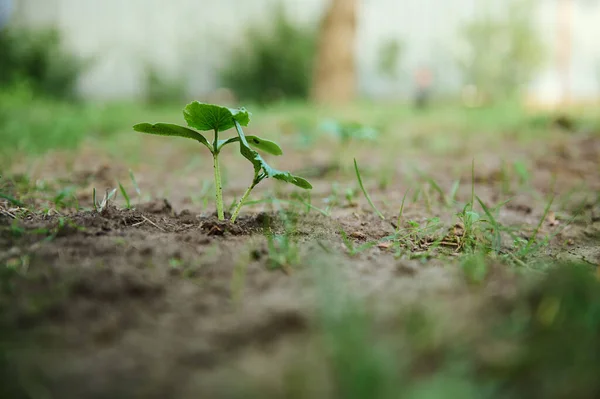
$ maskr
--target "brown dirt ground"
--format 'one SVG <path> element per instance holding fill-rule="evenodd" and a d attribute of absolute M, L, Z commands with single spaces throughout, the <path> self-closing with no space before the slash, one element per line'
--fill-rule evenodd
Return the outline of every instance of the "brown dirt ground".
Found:
<path fill-rule="evenodd" d="M 0 259 L 18 270 L 18 278 L 11 280 L 11 295 L 3 297 L 4 320 L 22 337 L 34 337 L 36 343 L 16 348 L 19 372 L 57 398 L 192 398 L 244 397 L 255 388 L 265 397 L 287 397 L 286 378 L 302 367 L 313 371 L 305 377 L 305 397 L 324 397 L 330 394 L 326 367 L 319 356 L 324 346 L 318 335 L 317 268 L 337 268 L 352 291 L 365 300 L 380 329 L 390 328 L 399 321 L 401 310 L 432 303 L 446 336 L 477 335 L 478 328 L 469 321 L 483 316 L 503 298 L 513 298 L 519 288 L 514 274 L 500 267 L 494 268 L 484 290 L 472 290 L 450 256 L 418 258 L 427 248 L 416 242 L 403 257 L 397 258 L 386 248 L 373 247 L 352 258 L 346 254 L 339 232 L 341 226 L 357 244 L 389 235 L 403 192 L 411 183 L 404 159 L 392 159 L 394 181 L 384 189 L 374 185 L 380 163 L 360 154 L 370 192 L 387 218 L 384 222 L 373 215 L 361 194 L 357 198 L 358 205 L 334 207 L 331 217 L 299 209 L 293 235 L 300 248 L 300 263 L 284 270 L 269 270 L 266 232 L 284 233 L 286 225 L 273 205 L 260 204 L 245 208 L 236 226 L 217 221 L 207 208 L 189 194 L 198 191 L 199 181 L 210 176 L 162 170 L 148 158 L 136 166 L 136 176 L 145 196 L 160 199 L 134 198 L 135 210 L 124 210 L 122 199 L 100 212 L 65 210 L 48 214 L 28 213 L 17 223 L 12 216 L 24 211 L 1 201 Z M 558 232 L 543 254 L 559 259 L 577 259 L 600 264 L 600 208 L 597 196 L 600 189 L 600 141 L 597 136 L 564 135 L 558 140 L 525 147 L 510 146 L 477 154 L 476 193 L 487 203 L 496 203 L 510 195 L 501 194 L 500 160 L 523 156 L 532 168 L 532 180 L 527 189 L 517 189 L 513 178 L 513 200 L 500 211 L 499 222 L 509 225 L 523 225 L 523 236 L 530 234 L 542 215 L 551 189 L 551 175 L 556 175 L 554 216 L 544 221 L 539 235 Z M 76 185 L 81 206 L 90 206 L 91 187 L 114 187 L 116 179 L 127 181 L 127 163 L 113 160 L 109 154 L 88 147 L 73 158 L 51 155 L 38 162 L 32 173 L 40 178 L 53 178 Z M 456 154 L 447 157 L 412 158 L 447 191 L 457 176 L 462 180 L 457 199 L 464 201 L 470 196 L 470 154 Z M 446 209 L 430 190 L 430 201 L 407 202 L 404 219 L 421 221 L 436 215 L 451 227 L 458 209 Z M 341 187 L 355 186 L 353 173 L 325 171 L 323 177 L 314 177 L 313 204 L 324 208 L 322 200 L 331 194 L 331 181 L 340 181 Z M 189 159 L 181 160 L 175 149 L 153 140 L 145 150 L 149 158 L 169 159 L 170 170 L 184 170 Z M 277 165 L 299 170 L 301 165 L 326 165 L 327 151 L 295 156 Z M 248 177 L 229 174 L 225 198 L 241 194 Z M 280 198 L 288 197 L 290 188 L 269 183 L 252 195 L 256 199 L 273 189 Z M 428 361 L 414 369 L 415 373 L 427 373 Z M 23 230 L 19 235 L 9 232 L 14 222 Z M 578 217 L 566 226 L 576 209 L 582 209 Z M 583 194 L 576 190 L 584 182 Z"/>

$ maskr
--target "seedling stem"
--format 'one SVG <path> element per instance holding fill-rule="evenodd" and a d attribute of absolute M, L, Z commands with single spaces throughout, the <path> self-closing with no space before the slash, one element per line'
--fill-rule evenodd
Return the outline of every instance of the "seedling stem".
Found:
<path fill-rule="evenodd" d="M 245 201 L 256 184 L 253 183 L 245 192 L 238 203 L 231 217 L 231 223 L 234 223 Z"/>
<path fill-rule="evenodd" d="M 213 159 L 215 188 L 216 203 L 218 218 L 220 220 L 225 220 L 224 213 L 222 193 L 222 184 L 220 171 L 220 167 L 218 158 L 220 150 L 218 147 L 218 129 L 214 129 Z"/>

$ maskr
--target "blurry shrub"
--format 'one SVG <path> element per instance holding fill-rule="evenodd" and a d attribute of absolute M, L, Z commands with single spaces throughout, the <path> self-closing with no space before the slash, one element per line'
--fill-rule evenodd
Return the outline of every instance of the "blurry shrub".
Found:
<path fill-rule="evenodd" d="M 181 79 L 170 79 L 154 67 L 148 66 L 146 70 L 145 97 L 146 101 L 151 104 L 162 104 L 175 103 L 181 101 L 185 96 L 185 82 Z"/>
<path fill-rule="evenodd" d="M 378 51 L 377 64 L 377 70 L 381 76 L 391 79 L 397 78 L 399 66 L 405 49 L 404 43 L 398 39 L 390 38 L 381 43 Z"/>
<path fill-rule="evenodd" d="M 507 5 L 505 14 L 497 16 L 488 15 L 470 22 L 461 29 L 461 37 L 466 51 L 457 59 L 465 84 L 477 91 L 478 102 L 491 102 L 516 95 L 522 87 L 528 83 L 543 65 L 546 51 L 544 44 L 534 25 L 534 7 L 530 0 L 512 0 Z"/>
<path fill-rule="evenodd" d="M 316 48 L 316 29 L 298 26 L 293 23 L 286 15 L 282 6 L 276 8 L 273 16 L 269 18 L 270 25 L 263 22 L 249 28 L 243 36 L 244 40 L 242 45 L 233 50 L 227 66 L 221 71 L 221 80 L 223 85 L 234 90 L 237 96 L 243 99 L 264 102 L 278 100 L 283 98 L 298 99 L 306 98 L 309 93 L 313 64 Z"/>
<path fill-rule="evenodd" d="M 76 81 L 84 66 L 83 62 L 76 57 L 68 53 L 62 48 L 60 35 L 56 29 L 33 30 L 21 28 L 0 29 L 0 87 L 7 87 L 23 80 L 28 81 L 34 91 L 59 98 L 73 98 L 75 91 Z"/>

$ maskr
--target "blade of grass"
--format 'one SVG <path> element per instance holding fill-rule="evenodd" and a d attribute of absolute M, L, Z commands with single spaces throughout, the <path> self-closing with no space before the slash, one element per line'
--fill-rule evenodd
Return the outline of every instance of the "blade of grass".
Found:
<path fill-rule="evenodd" d="M 489 209 L 477 195 L 476 197 L 477 201 L 478 201 L 485 213 L 488 217 L 492 226 L 494 231 L 492 243 L 492 249 L 498 254 L 501 250 L 502 245 L 501 241 L 500 226 L 496 219 L 494 217 Z"/>
<path fill-rule="evenodd" d="M 0 192 L 0 198 L 4 199 L 16 206 L 21 207 L 25 207 L 25 204 L 18 200 L 12 197 L 7 195 Z"/>
<path fill-rule="evenodd" d="M 124 187 L 121 183 L 122 182 L 118 182 L 119 187 L 120 191 L 124 198 L 126 202 L 126 207 L 127 209 L 131 209 L 131 205 L 130 198 Z"/>
<path fill-rule="evenodd" d="M 440 201 L 445 202 L 447 202 L 446 194 L 444 192 L 437 182 L 431 177 L 427 179 L 430 186 L 433 190 L 437 192 L 440 198 Z"/>
<path fill-rule="evenodd" d="M 372 208 L 379 217 L 383 220 L 385 219 L 385 218 L 382 213 L 378 210 L 372 201 L 369 195 L 364 187 L 359 170 L 356 159 L 354 159 L 354 165 L 357 178 L 360 187 L 367 200 Z"/>
<path fill-rule="evenodd" d="M 523 251 L 524 256 L 530 252 L 531 246 L 536 239 L 537 235 L 538 234 L 540 229 L 550 210 L 550 208 L 554 200 L 555 196 L 554 194 L 553 194 L 548 202 L 546 206 L 543 214 L 539 222 L 531 236 L 528 241 L 526 246 Z"/>
<path fill-rule="evenodd" d="M 452 206 L 456 201 L 456 195 L 458 191 L 460 184 L 460 180 L 456 180 L 453 184 L 450 191 L 448 196 L 447 197 L 447 204 L 448 206 Z"/>
<path fill-rule="evenodd" d="M 404 207 L 406 198 L 410 190 L 409 188 L 405 193 L 402 200 L 401 205 L 401 206 L 397 220 L 397 226 L 396 231 L 398 232 L 401 228 L 401 224 L 402 220 L 403 212 Z"/>

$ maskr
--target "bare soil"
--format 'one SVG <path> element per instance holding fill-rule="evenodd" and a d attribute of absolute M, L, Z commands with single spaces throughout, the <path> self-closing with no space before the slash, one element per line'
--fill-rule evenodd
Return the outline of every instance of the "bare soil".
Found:
<path fill-rule="evenodd" d="M 440 327 L 434 333 L 440 341 L 471 340 L 482 363 L 502 362 L 512 351 L 500 342 L 490 342 L 482 334 L 490 314 L 502 313 L 524 289 L 516 271 L 494 261 L 482 287 L 472 288 L 458 266 L 452 245 L 430 252 L 427 239 L 414 240 L 398 258 L 387 245 L 375 245 L 351 258 L 339 233 L 343 229 L 357 246 L 393 234 L 400 201 L 410 181 L 402 176 L 383 189 L 373 184 L 379 165 L 363 159 L 364 181 L 387 220 L 375 216 L 360 193 L 353 204 L 341 200 L 328 217 L 296 205 L 292 235 L 300 250 L 299 263 L 273 269 L 269 256 L 268 235 L 286 233 L 287 220 L 274 204 L 259 204 L 245 208 L 236 224 L 218 221 L 208 208 L 189 196 L 198 190 L 198 180 L 140 164 L 136 176 L 141 187 L 155 200 L 134 197 L 134 209 L 126 210 L 122 199 L 99 212 L 93 210 L 27 211 L 0 199 L 0 260 L 15 272 L 4 280 L 0 298 L 1 321 L 12 344 L 8 357 L 13 371 L 30 384 L 32 392 L 47 392 L 53 398 L 158 398 L 294 397 L 335 397 L 328 362 L 328 347 L 321 334 L 319 287 L 322 269 L 335 269 L 347 290 L 364 300 L 376 329 L 388 334 L 404 323 L 409 309 L 426 307 L 436 315 Z M 512 200 L 499 211 L 498 222 L 517 227 L 526 240 L 541 219 L 552 190 L 557 196 L 551 212 L 543 222 L 538 236 L 555 235 L 537 257 L 600 264 L 600 141 L 598 136 L 562 135 L 560 140 L 521 148 L 508 147 L 479 155 L 475 176 L 477 195 L 490 205 L 512 196 Z M 90 207 L 91 187 L 112 187 L 117 179 L 126 182 L 127 164 L 104 160 L 108 155 L 86 149 L 66 165 L 63 157 L 48 157 L 39 163 L 37 174 L 76 186 L 81 207 Z M 418 159 L 443 190 L 449 190 L 457 177 L 462 182 L 456 198 L 464 203 L 470 196 L 470 156 L 448 156 Z M 459 208 L 446 207 L 426 184 L 429 197 L 407 202 L 403 219 L 421 222 L 437 215 L 451 231 Z M 521 188 L 511 176 L 511 193 L 502 193 L 501 161 L 518 153 L 525 154 L 532 167 L 528 188 Z M 355 187 L 353 173 L 327 170 L 314 179 L 313 205 L 325 208 L 323 200 L 331 194 L 331 181 Z M 426 350 L 417 355 L 410 369 L 414 379 L 431 374 L 439 363 L 439 352 Z M 299 169 L 301 164 L 323 164 L 324 155 L 317 153 L 281 161 L 278 166 Z M 229 199 L 243 190 L 247 178 L 230 174 L 225 196 Z M 276 187 L 279 198 L 292 198 L 288 187 Z M 257 200 L 274 187 L 269 185 L 252 194 Z M 401 176 L 403 160 L 396 161 L 395 177 Z M 36 209 L 36 198 L 28 198 L 28 209 Z M 295 377 L 300 381 L 296 391 L 289 391 Z M 172 165 L 179 166 L 176 152 L 172 152 Z"/>

